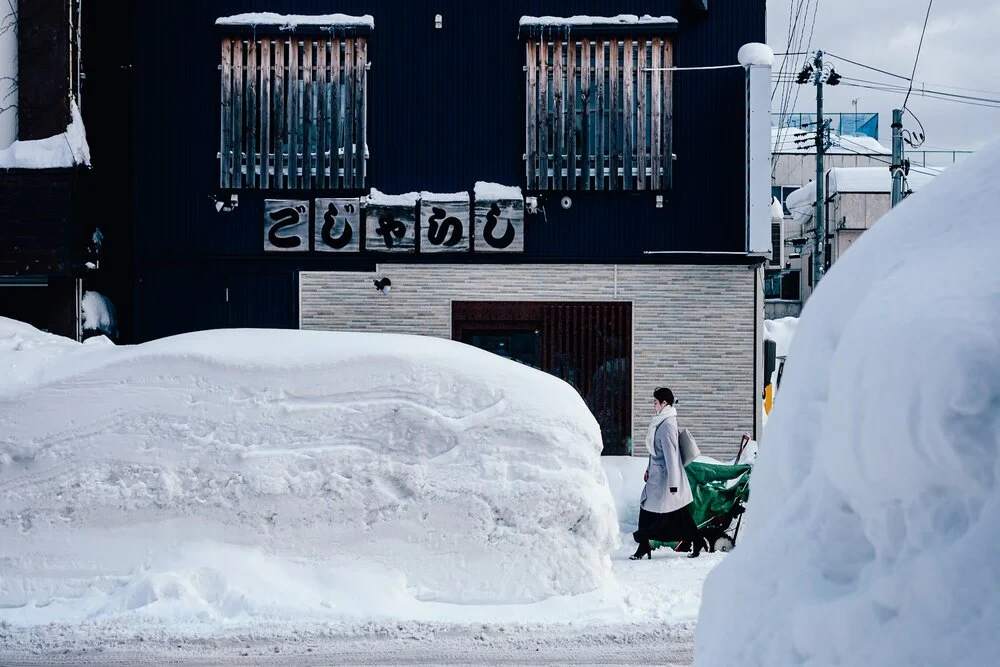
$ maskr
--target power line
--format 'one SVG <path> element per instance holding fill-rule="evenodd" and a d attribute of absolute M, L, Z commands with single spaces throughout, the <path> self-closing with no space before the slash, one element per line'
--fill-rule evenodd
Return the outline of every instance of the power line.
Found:
<path fill-rule="evenodd" d="M 850 59 L 833 53 L 826 50 L 825 54 L 837 59 L 853 64 L 857 66 L 884 74 L 889 76 L 907 81 L 911 80 L 910 78 L 882 69 L 859 62 Z"/>
<path fill-rule="evenodd" d="M 908 99 L 913 86 L 913 78 L 915 74 L 927 26 L 931 9 L 933 4 L 933 0 L 929 0 L 924 22 L 918 46 L 910 79 L 909 86 L 906 96 L 904 99 L 903 108 L 905 111 Z"/>
<path fill-rule="evenodd" d="M 939 91 L 921 89 L 915 93 L 921 97 L 960 104 L 988 108 L 1000 108 L 1000 99 L 982 98 L 960 95 Z M 876 90 L 882 92 L 895 93 L 904 92 L 905 88 L 879 85 L 868 85 L 860 83 L 853 83 L 848 81 L 839 84 L 848 87 Z"/>

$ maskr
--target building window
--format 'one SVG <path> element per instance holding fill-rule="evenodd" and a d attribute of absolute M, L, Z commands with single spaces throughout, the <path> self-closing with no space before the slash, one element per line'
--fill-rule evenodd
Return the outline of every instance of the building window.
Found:
<path fill-rule="evenodd" d="M 800 299 L 800 270 L 797 269 L 793 270 L 767 270 L 765 276 L 765 299 L 772 300 L 797 301 Z"/>
<path fill-rule="evenodd" d="M 222 36 L 220 183 L 221 188 L 354 190 L 365 188 L 367 153 L 367 41 L 364 30 L 354 26 L 301 30 L 291 35 L 279 26 L 257 26 L 248 34 Z"/>
<path fill-rule="evenodd" d="M 526 42 L 526 188 L 539 191 L 588 190 L 664 191 L 670 187 L 672 167 L 672 77 L 673 45 L 669 39 L 655 36 L 585 36 L 576 31 L 531 32 Z"/>
<path fill-rule="evenodd" d="M 791 213 L 786 204 L 786 200 L 789 194 L 799 189 L 802 186 L 772 186 L 772 196 L 776 197 L 782 205 L 783 213 L 786 217 L 790 217 Z"/>

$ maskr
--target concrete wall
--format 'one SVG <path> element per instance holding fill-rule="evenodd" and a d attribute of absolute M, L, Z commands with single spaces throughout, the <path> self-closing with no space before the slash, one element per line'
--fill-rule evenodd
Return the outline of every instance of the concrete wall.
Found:
<path fill-rule="evenodd" d="M 304 329 L 370 331 L 420 334 L 451 338 L 451 301 L 630 301 L 633 305 L 633 432 L 636 454 L 644 454 L 644 437 L 651 410 L 651 393 L 656 386 L 671 386 L 679 400 L 680 426 L 690 428 L 705 453 L 721 457 L 733 456 L 743 433 L 753 434 L 756 413 L 760 408 L 760 392 L 755 386 L 755 368 L 760 356 L 755 336 L 763 311 L 761 271 L 745 266 L 494 265 L 418 265 L 385 264 L 377 267 L 376 273 L 308 272 L 300 273 L 300 326 Z M 383 296 L 372 286 L 373 277 L 388 276 L 392 281 L 391 295 Z"/>
<path fill-rule="evenodd" d="M 772 186 L 802 186 L 815 179 L 816 171 L 816 160 L 815 153 L 809 154 L 793 154 L 781 153 L 772 155 L 774 166 L 774 176 L 772 180 Z M 827 170 L 838 167 L 887 167 L 886 163 L 891 161 L 889 156 L 877 155 L 837 154 L 826 154 L 824 162 Z"/>

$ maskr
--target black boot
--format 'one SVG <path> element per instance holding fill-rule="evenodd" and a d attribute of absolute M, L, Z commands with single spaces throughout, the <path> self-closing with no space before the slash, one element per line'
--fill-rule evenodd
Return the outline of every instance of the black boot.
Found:
<path fill-rule="evenodd" d="M 637 550 L 633 555 L 628 558 L 631 560 L 640 560 L 644 557 L 651 559 L 652 547 L 648 541 L 643 541 L 639 546 Z"/>
<path fill-rule="evenodd" d="M 692 552 L 687 556 L 690 558 L 697 558 L 700 554 L 703 549 L 708 549 L 707 541 L 702 537 L 700 536 L 692 540 Z"/>

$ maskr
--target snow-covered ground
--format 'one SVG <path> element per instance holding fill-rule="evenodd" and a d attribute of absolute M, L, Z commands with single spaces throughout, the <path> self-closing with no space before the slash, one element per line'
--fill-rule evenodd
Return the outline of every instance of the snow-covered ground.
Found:
<path fill-rule="evenodd" d="M 555 378 L 457 343 L 412 337 L 293 332 L 231 331 L 187 335 L 135 347 L 117 347 L 101 336 L 80 345 L 8 320 L 0 324 L 0 663 L 90 659 L 102 663 L 165 659 L 224 662 L 253 656 L 291 663 L 349 663 L 466 662 L 486 649 L 496 661 L 610 663 L 689 662 L 702 581 L 719 556 L 692 560 L 659 551 L 653 561 L 629 562 L 644 459 L 600 459 L 599 428 L 575 390 Z"/>
<path fill-rule="evenodd" d="M 900 667 L 998 664 L 1000 639 L 1000 413 L 1000 226 L 997 222 L 1000 194 L 993 183 L 1000 170 L 1000 142 L 948 170 L 885 216 L 835 264 L 806 305 L 792 343 L 792 355 L 761 446 L 741 546 L 707 578 L 697 631 L 696 665 L 756 667 L 799 665 Z"/>

